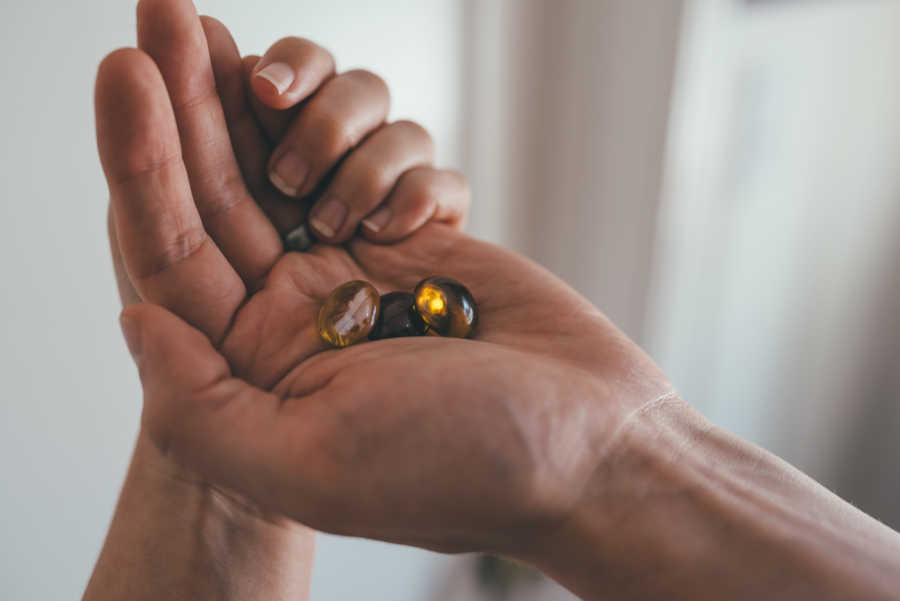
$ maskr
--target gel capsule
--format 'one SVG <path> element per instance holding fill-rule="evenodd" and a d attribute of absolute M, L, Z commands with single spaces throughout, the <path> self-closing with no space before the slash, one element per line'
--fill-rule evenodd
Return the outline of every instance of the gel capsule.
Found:
<path fill-rule="evenodd" d="M 324 341 L 335 347 L 346 347 L 366 338 L 372 330 L 378 320 L 380 299 L 376 289 L 366 281 L 354 280 L 341 285 L 331 292 L 320 309 L 317 320 L 318 333 Z"/>
<path fill-rule="evenodd" d="M 443 336 L 465 338 L 471 335 L 477 323 L 477 307 L 474 298 L 466 287 L 452 278 L 435 276 L 421 281 L 415 289 L 415 305 L 417 311 L 429 329 L 429 333 L 433 332 Z"/>
<path fill-rule="evenodd" d="M 390 338 L 425 335 L 426 330 L 425 324 L 415 309 L 415 296 L 407 292 L 392 292 L 382 296 L 379 316 L 376 324 L 369 336 L 373 340 L 377 340 Z"/>

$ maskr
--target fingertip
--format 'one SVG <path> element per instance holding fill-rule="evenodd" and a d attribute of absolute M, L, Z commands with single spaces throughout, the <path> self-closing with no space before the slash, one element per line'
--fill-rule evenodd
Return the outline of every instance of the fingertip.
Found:
<path fill-rule="evenodd" d="M 170 40 L 172 32 L 180 35 L 189 35 L 196 23 L 197 15 L 196 8 L 191 0 L 139 0 L 136 9 L 139 46 L 143 48 L 147 42 L 154 41 L 160 44 L 166 43 Z M 150 39 L 158 36 L 156 40 Z"/>
<path fill-rule="evenodd" d="M 260 60 L 260 56 L 251 54 L 243 57 L 242 60 L 242 65 L 244 73 L 245 79 L 249 81 L 252 76 L 253 70 Z"/>
<path fill-rule="evenodd" d="M 251 88 L 258 99 L 268 107 L 281 110 L 291 108 L 317 89 L 334 71 L 334 59 L 328 52 L 311 41 L 295 37 L 288 37 L 278 41 L 269 48 L 265 54 L 253 67 L 250 78 Z"/>
<path fill-rule="evenodd" d="M 107 114 L 106 109 L 114 110 L 123 105 L 123 97 L 130 98 L 133 94 L 133 90 L 137 89 L 142 91 L 162 83 L 161 75 L 152 59 L 140 49 L 129 47 L 122 47 L 111 52 L 103 58 L 98 66 L 95 84 L 95 106 L 98 118 L 98 126 L 101 122 L 100 118 Z"/>
<path fill-rule="evenodd" d="M 165 84 L 155 63 L 144 51 L 134 48 L 120 48 L 107 55 L 99 64 L 95 84 L 95 124 L 100 158 L 107 175 L 115 179 L 122 178 L 178 153 L 177 132 L 168 102 Z M 147 140 L 137 145 L 132 142 L 145 135 Z"/>
<path fill-rule="evenodd" d="M 216 18 L 206 14 L 198 16 L 205 31 L 214 31 L 219 32 L 224 31 L 228 31 L 226 26 L 221 21 Z"/>
<path fill-rule="evenodd" d="M 296 75 L 293 68 L 288 63 L 276 62 L 264 66 L 254 72 L 252 83 L 254 91 L 263 101 L 271 106 L 283 105 L 285 101 L 282 97 L 293 85 L 296 79 Z"/>
<path fill-rule="evenodd" d="M 123 77 L 132 78 L 135 71 L 139 72 L 148 70 L 157 71 L 151 58 L 140 49 L 132 47 L 122 47 L 108 53 L 100 62 L 98 66 L 96 81 L 96 87 L 97 91 L 105 90 L 105 86 L 114 83 L 118 83 Z"/>
<path fill-rule="evenodd" d="M 132 60 L 131 55 L 136 52 L 140 54 L 140 51 L 134 48 L 123 47 L 112 51 L 102 58 L 98 66 L 95 78 L 94 95 L 96 116 L 98 117 L 97 124 L 99 125 L 99 118 L 102 114 L 101 105 L 106 98 L 111 87 L 120 79 L 116 76 L 124 71 L 123 64 Z"/>

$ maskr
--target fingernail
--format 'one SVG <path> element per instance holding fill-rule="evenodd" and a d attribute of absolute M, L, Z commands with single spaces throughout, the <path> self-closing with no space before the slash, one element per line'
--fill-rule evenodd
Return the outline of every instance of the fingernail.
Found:
<path fill-rule="evenodd" d="M 120 326 L 128 348 L 131 355 L 137 361 L 139 358 L 141 350 L 141 340 L 140 331 L 137 323 L 132 319 L 124 315 L 120 315 Z"/>
<path fill-rule="evenodd" d="M 392 217 L 392 211 L 388 206 L 383 206 L 361 222 L 368 229 L 376 233 L 382 230 L 390 221 Z"/>
<path fill-rule="evenodd" d="M 310 225 L 326 237 L 333 237 L 343 224 L 347 214 L 347 208 L 345 204 L 337 198 L 332 196 L 326 199 L 310 219 Z"/>
<path fill-rule="evenodd" d="M 266 66 L 255 75 L 261 77 L 273 85 L 279 95 L 283 95 L 292 84 L 295 78 L 295 74 L 293 69 L 288 64 L 277 62 Z"/>
<path fill-rule="evenodd" d="M 308 164 L 297 154 L 293 151 L 289 151 L 279 159 L 272 170 L 269 175 L 270 180 L 275 187 L 284 194 L 290 196 L 297 196 L 299 190 L 305 181 L 309 171 Z"/>

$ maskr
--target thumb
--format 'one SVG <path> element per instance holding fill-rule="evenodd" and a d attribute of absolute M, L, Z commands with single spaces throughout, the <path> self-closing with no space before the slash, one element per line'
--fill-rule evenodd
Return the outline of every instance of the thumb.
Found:
<path fill-rule="evenodd" d="M 278 471 L 284 461 L 284 439 L 276 435 L 281 399 L 232 376 L 228 363 L 203 333 L 164 308 L 146 302 L 125 307 L 120 318 L 123 334 L 138 367 L 144 394 L 142 425 L 150 438 L 163 454 L 172 456 L 185 467 L 201 474 L 208 480 L 256 498 L 265 505 L 263 497 L 282 476 Z"/>
<path fill-rule="evenodd" d="M 198 391 L 208 388 L 217 382 L 230 377 L 230 369 L 226 361 L 216 350 L 204 334 L 162 307 L 146 303 L 139 303 L 125 307 L 120 316 L 120 323 L 126 342 L 138 368 L 145 395 L 145 405 L 149 397 L 153 404 L 166 404 L 173 397 L 185 398 Z"/>

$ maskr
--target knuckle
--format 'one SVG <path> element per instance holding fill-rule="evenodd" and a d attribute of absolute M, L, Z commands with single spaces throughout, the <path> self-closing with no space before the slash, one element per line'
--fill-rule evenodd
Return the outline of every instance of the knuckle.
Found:
<path fill-rule="evenodd" d="M 410 133 L 412 135 L 425 139 L 431 140 L 431 134 L 420 124 L 414 121 L 405 119 L 393 122 L 391 125 L 399 130 Z"/>
<path fill-rule="evenodd" d="M 422 147 L 429 158 L 433 156 L 434 148 L 434 142 L 430 132 L 418 123 L 410 120 L 399 120 L 390 125 L 397 133 L 415 145 Z"/>
<path fill-rule="evenodd" d="M 301 61 L 308 64 L 320 62 L 326 64 L 333 70 L 334 66 L 334 60 L 332 54 L 327 50 L 316 43 L 305 38 L 294 36 L 289 36 L 281 39 L 273 45 L 267 53 L 267 55 L 275 54 L 292 57 L 296 61 Z"/>
<path fill-rule="evenodd" d="M 353 178 L 354 180 L 353 188 L 355 192 L 354 197 L 358 199 L 359 204 L 364 205 L 369 205 L 374 200 L 379 199 L 383 192 L 389 175 L 384 166 L 378 163 L 370 162 L 366 162 L 355 166 Z"/>
<path fill-rule="evenodd" d="M 465 191 L 461 194 L 459 202 L 458 210 L 456 211 L 459 216 L 463 216 L 467 215 L 471 207 L 472 201 L 472 197 L 467 182 Z"/>
<path fill-rule="evenodd" d="M 329 162 L 333 162 L 356 143 L 356 137 L 349 127 L 347 122 L 327 112 L 318 112 L 309 117 L 311 123 L 309 141 Z"/>
<path fill-rule="evenodd" d="M 281 50 L 299 51 L 314 50 L 318 48 L 318 45 L 307 39 L 297 36 L 287 36 L 280 39 L 272 45 L 272 50 L 276 49 Z"/>
<path fill-rule="evenodd" d="M 386 92 L 389 88 L 383 78 L 376 74 L 365 69 L 351 69 L 342 74 L 345 78 L 349 79 L 373 88 L 378 88 L 382 89 Z"/>
<path fill-rule="evenodd" d="M 420 177 L 412 180 L 407 192 L 409 205 L 415 212 L 432 207 L 437 203 L 437 200 L 432 183 L 432 178 L 428 177 Z"/>
<path fill-rule="evenodd" d="M 453 179 L 455 184 L 458 186 L 459 210 L 460 214 L 465 214 L 470 207 L 472 199 L 472 192 L 470 182 L 460 171 L 454 170 L 448 170 L 447 173 Z"/>
<path fill-rule="evenodd" d="M 363 69 L 353 69 L 342 74 L 341 76 L 365 89 L 370 93 L 380 96 L 389 101 L 390 95 L 389 87 L 383 78 L 373 72 Z"/>

